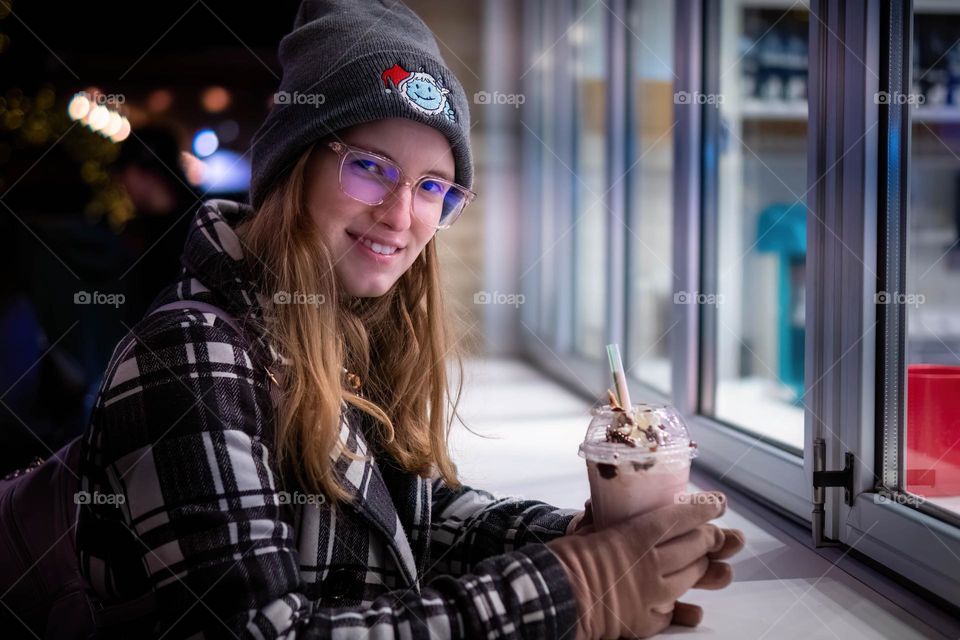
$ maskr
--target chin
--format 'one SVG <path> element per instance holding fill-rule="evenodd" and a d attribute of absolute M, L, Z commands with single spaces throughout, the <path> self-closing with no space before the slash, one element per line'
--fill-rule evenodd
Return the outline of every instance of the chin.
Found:
<path fill-rule="evenodd" d="M 348 294 L 352 297 L 359 298 L 370 298 L 379 297 L 385 294 L 389 290 L 370 290 L 368 291 L 363 291 L 353 294 Z"/>
<path fill-rule="evenodd" d="M 347 295 L 353 297 L 378 297 L 387 293 L 391 288 L 395 282 L 386 283 L 376 280 L 358 283 L 356 282 L 344 282 L 342 288 Z"/>

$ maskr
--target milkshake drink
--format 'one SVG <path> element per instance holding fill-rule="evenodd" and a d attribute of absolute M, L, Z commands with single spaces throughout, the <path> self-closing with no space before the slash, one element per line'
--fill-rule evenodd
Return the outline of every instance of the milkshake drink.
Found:
<path fill-rule="evenodd" d="M 610 403 L 591 410 L 593 416 L 584 441 L 580 447 L 580 455 L 586 459 L 594 520 L 598 529 L 623 520 L 673 503 L 677 495 L 687 493 L 691 460 L 696 455 L 697 445 L 690 438 L 685 424 L 677 411 L 671 405 L 635 403 L 628 411 L 621 408 L 611 392 Z"/>

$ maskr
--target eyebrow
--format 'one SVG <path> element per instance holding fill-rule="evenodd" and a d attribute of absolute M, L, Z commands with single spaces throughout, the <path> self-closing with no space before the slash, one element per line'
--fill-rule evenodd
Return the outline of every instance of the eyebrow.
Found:
<path fill-rule="evenodd" d="M 446 172 L 441 170 L 437 171 L 436 170 L 422 174 L 427 176 L 436 177 L 450 182 L 454 182 L 454 178 Z M 400 164 L 393 156 L 381 149 L 374 146 L 363 146 L 368 150 L 389 159 L 393 162 L 398 165 Z"/>

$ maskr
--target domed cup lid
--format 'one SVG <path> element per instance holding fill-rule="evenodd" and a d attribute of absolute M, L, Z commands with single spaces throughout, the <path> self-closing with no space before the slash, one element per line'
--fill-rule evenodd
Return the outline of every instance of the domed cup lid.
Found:
<path fill-rule="evenodd" d="M 635 403 L 629 412 L 613 409 L 609 403 L 590 410 L 594 417 L 579 448 L 579 455 L 589 461 L 613 464 L 691 459 L 697 455 L 697 445 L 691 438 L 685 421 L 673 406 L 665 404 Z"/>

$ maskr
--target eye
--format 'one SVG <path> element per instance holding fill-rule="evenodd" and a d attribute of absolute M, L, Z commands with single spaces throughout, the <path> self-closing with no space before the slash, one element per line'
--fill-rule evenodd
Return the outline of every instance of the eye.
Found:
<path fill-rule="evenodd" d="M 443 183 L 433 180 L 424 180 L 420 188 L 428 195 L 437 197 L 442 196 L 445 190 L 445 186 Z"/>
<path fill-rule="evenodd" d="M 358 155 L 353 157 L 347 166 L 352 174 L 361 178 L 373 179 L 385 183 L 395 182 L 399 176 L 398 170 L 388 164 L 379 161 L 375 159 Z"/>
<path fill-rule="evenodd" d="M 363 173 L 368 173 L 378 175 L 383 175 L 384 173 L 383 167 L 378 163 L 372 160 L 361 158 L 355 158 L 352 162 L 352 166 L 360 172 Z"/>

